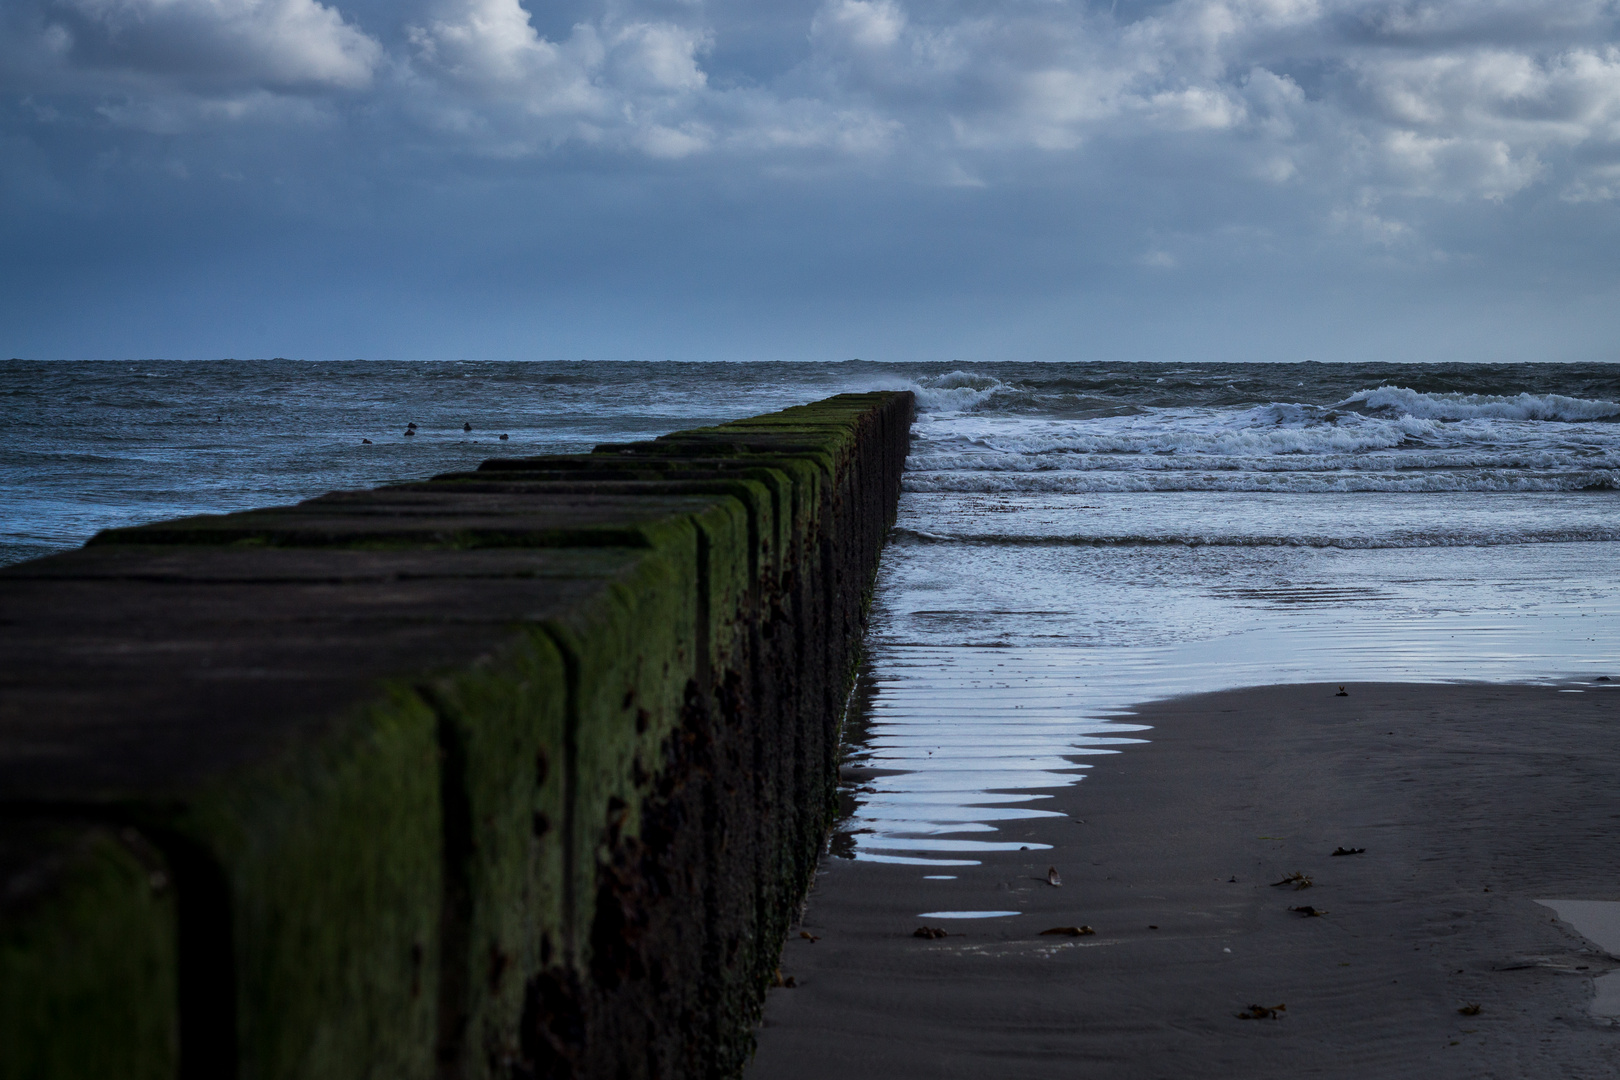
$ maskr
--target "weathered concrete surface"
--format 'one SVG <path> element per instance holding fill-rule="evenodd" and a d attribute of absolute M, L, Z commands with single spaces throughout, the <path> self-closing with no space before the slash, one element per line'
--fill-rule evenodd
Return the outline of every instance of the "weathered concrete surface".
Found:
<path fill-rule="evenodd" d="M 154 1076 L 229 1078 L 728 1076 L 739 1070 L 794 907 L 807 886 L 832 803 L 837 727 L 857 656 L 871 576 L 897 500 L 912 408 L 908 394 L 846 395 L 769 416 L 573 456 L 497 461 L 421 484 L 329 495 L 293 506 L 108 531 L 79 551 L 0 570 L 0 1004 L 0 1077 Z"/>

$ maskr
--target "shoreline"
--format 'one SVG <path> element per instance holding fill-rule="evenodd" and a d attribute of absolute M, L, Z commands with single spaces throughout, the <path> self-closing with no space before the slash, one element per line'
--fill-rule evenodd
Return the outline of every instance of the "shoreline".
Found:
<path fill-rule="evenodd" d="M 1087 1077 L 1288 1076 L 1611 1076 L 1620 1029 L 1589 1014 L 1594 979 L 1620 966 L 1537 900 L 1620 900 L 1612 831 L 1620 816 L 1620 697 L 1593 683 L 1580 695 L 1571 686 L 1361 683 L 1335 698 L 1336 684 L 1289 684 L 1189 696 L 1146 704 L 1124 719 L 1151 725 L 1150 741 L 1105 758 L 1089 757 L 1086 777 L 1040 804 L 1064 816 L 1008 823 L 1002 837 L 1052 845 L 1050 850 L 985 855 L 981 865 L 939 868 L 954 879 L 925 880 L 929 868 L 824 858 L 801 925 L 790 935 L 781 971 L 797 985 L 771 991 L 748 1078 L 1007 1076 L 1051 1078 L 1058 1069 L 1083 1066 Z M 939 910 L 1020 910 L 1018 916 L 947 921 L 920 917 Z M 1040 934 L 1057 926 L 1092 926 L 1096 933 L 1075 938 Z M 1238 1019 L 1252 1005 L 1288 1007 L 1274 1018 Z M 1313 879 L 1305 890 L 1271 884 L 1295 872 Z M 924 923 L 949 931 L 939 940 L 911 936 Z M 1335 847 L 1366 848 L 1364 854 L 1335 858 Z M 1327 914 L 1313 918 L 1288 909 L 1308 905 Z M 1059 869 L 1062 886 L 1046 884 L 1048 866 Z"/>

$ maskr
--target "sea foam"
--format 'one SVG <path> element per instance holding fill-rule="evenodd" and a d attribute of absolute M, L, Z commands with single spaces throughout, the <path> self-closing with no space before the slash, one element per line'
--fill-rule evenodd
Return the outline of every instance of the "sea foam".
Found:
<path fill-rule="evenodd" d="M 1490 395 L 1422 392 L 1393 385 L 1358 391 L 1332 405 L 1286 402 L 1140 406 L 1088 416 L 1039 407 L 1037 391 L 959 369 L 925 381 L 905 485 L 912 492 L 1084 494 L 1088 492 L 1497 493 L 1601 491 L 1620 490 L 1620 403 L 1555 394 Z"/>
<path fill-rule="evenodd" d="M 1604 400 L 1587 400 L 1555 394 L 1537 394 L 1523 393 L 1509 397 L 1462 393 L 1431 394 L 1394 386 L 1382 386 L 1375 389 L 1359 391 L 1334 407 L 1348 408 L 1359 404 L 1368 409 L 1394 412 L 1407 416 L 1449 421 L 1484 418 L 1547 421 L 1569 421 L 1600 420 L 1620 417 L 1620 403 Z"/>

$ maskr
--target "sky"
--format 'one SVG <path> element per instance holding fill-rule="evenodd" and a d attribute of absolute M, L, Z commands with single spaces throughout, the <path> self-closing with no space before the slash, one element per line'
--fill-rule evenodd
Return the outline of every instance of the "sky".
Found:
<path fill-rule="evenodd" d="M 1620 359 L 1620 2 L 1588 0 L 520 0 L 0 0 L 0 355 L 33 358 L 220 357 L 738 360 L 1601 361 Z"/>

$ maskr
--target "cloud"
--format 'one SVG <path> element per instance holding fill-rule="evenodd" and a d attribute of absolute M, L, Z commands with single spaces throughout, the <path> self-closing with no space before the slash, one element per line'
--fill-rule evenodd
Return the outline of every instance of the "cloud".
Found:
<path fill-rule="evenodd" d="M 558 43 L 543 39 L 531 25 L 529 15 L 516 0 L 468 0 L 442 6 L 443 16 L 407 26 L 406 35 L 413 53 L 408 59 L 440 89 L 487 108 L 514 103 L 531 116 L 602 116 L 611 104 L 592 78 L 603 62 L 605 48 L 598 34 L 589 26 L 579 26 L 568 40 Z"/>
<path fill-rule="evenodd" d="M 1555 173 L 1548 159 L 1574 150 L 1611 155 L 1620 150 L 1620 52 L 1610 45 L 1601 49 L 1577 48 L 1540 56 L 1498 48 L 1454 50 L 1424 56 L 1380 55 L 1353 58 L 1346 66 L 1364 101 L 1363 129 L 1378 136 L 1393 183 L 1417 194 L 1444 197 L 1479 196 L 1499 200 Z M 1566 160 L 1575 184 L 1581 183 L 1582 157 L 1573 155 Z"/>
<path fill-rule="evenodd" d="M 892 0 L 833 0 L 818 11 L 810 24 L 810 32 L 813 39 L 832 52 L 877 53 L 885 52 L 898 43 L 908 20 L 900 6 Z"/>
<path fill-rule="evenodd" d="M 544 154 L 583 145 L 665 160 L 717 153 L 752 155 L 761 169 L 790 164 L 771 157 L 813 149 L 862 163 L 882 155 L 907 174 L 956 175 L 966 154 L 1101 152 L 1095 144 L 1149 143 L 1202 160 L 1221 151 L 1249 163 L 1238 172 L 1264 182 L 1315 176 L 1324 188 L 1402 196 L 1501 199 L 1541 183 L 1558 183 L 1590 200 L 1612 186 L 1599 178 L 1620 148 L 1620 56 L 1613 43 L 1614 7 L 1592 0 L 1367 3 L 1363 0 L 1173 0 L 1132 21 L 1081 6 L 976 4 L 941 10 L 895 0 L 825 0 L 806 15 L 784 6 L 777 41 L 797 36 L 809 46 L 744 80 L 712 69 L 714 57 L 747 45 L 751 29 L 690 5 L 654 9 L 630 0 L 578 7 L 572 22 L 543 33 L 521 0 L 445 0 L 369 11 L 373 32 L 331 0 L 22 0 L 8 12 L 3 77 L 14 89 L 54 94 L 51 107 L 168 133 L 258 122 L 306 123 L 343 102 L 365 101 L 364 122 L 421 123 L 446 153 Z M 279 109 L 274 100 L 290 95 L 318 107 Z"/>
<path fill-rule="evenodd" d="M 407 26 L 409 87 L 405 96 L 420 115 L 437 117 L 439 130 L 464 135 L 467 148 L 526 156 L 571 143 L 616 147 L 657 159 L 679 159 L 706 149 L 714 140 L 713 128 L 702 120 L 700 102 L 708 82 L 699 60 L 709 47 L 708 32 L 665 21 L 608 17 L 576 23 L 566 38 L 553 41 L 541 35 L 518 0 L 447 0 L 437 6 L 434 17 Z"/>
<path fill-rule="evenodd" d="M 68 75 L 78 74 L 87 90 L 104 89 L 109 78 L 152 87 L 181 85 L 208 91 L 254 89 L 302 90 L 323 89 L 358 90 L 368 87 L 384 51 L 377 41 L 346 21 L 336 8 L 311 0 L 58 0 L 32 6 L 34 59 L 55 67 L 69 86 Z"/>
<path fill-rule="evenodd" d="M 229 210 L 372 223 L 375 238 L 455 210 L 495 249 L 507 243 L 507 216 L 575 220 L 584 234 L 617 234 L 622 214 L 648 213 L 615 242 L 627 266 L 657 261 L 671 245 L 723 273 L 728 252 L 780 241 L 772 259 L 809 265 L 887 267 L 884 285 L 950 268 L 1031 295 L 1089 275 L 1143 275 L 1160 289 L 1220 264 L 1299 278 L 1304 263 L 1330 275 L 1348 261 L 1456 268 L 1487 260 L 1556 276 L 1566 253 L 1554 232 L 1607 266 L 1599 247 L 1620 210 L 1620 11 L 1612 0 L 1064 0 L 786 0 L 767 6 L 679 0 L 160 0 L 0 0 L 0 144 L 13 159 L 0 172 L 12 228 L 40 207 L 92 207 L 139 222 L 166 199 L 190 208 L 204 192 Z M 715 240 L 712 219 L 662 227 L 668 206 L 704 206 L 726 221 L 728 198 L 749 226 Z M 436 239 L 476 263 L 473 240 Z M 802 206 L 824 196 L 822 224 L 813 227 Z"/>

